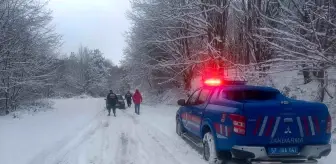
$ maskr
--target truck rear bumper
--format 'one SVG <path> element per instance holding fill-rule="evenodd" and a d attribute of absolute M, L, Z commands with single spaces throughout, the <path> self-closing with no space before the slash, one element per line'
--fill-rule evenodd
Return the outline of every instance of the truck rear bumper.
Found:
<path fill-rule="evenodd" d="M 285 160 L 287 161 L 252 161 L 251 164 L 318 164 L 318 161 L 316 160 L 303 160 L 299 161 L 297 160 L 291 161 Z"/>
<path fill-rule="evenodd" d="M 231 151 L 234 158 L 243 159 L 259 160 L 276 161 L 280 160 L 281 161 L 285 161 L 297 160 L 318 159 L 325 156 L 328 156 L 331 151 L 331 147 L 330 143 L 325 145 L 308 145 L 304 146 L 300 153 L 298 155 L 292 156 L 276 157 L 272 157 L 268 156 L 267 152 L 265 148 L 266 147 L 245 146 L 233 146 Z"/>

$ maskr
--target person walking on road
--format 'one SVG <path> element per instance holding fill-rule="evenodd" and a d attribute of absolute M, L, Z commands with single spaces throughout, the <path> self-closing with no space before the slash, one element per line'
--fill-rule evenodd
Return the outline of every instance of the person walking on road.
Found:
<path fill-rule="evenodd" d="M 127 102 L 128 106 L 129 107 L 130 107 L 132 103 L 131 104 L 132 99 L 132 95 L 129 90 L 125 95 L 125 98 Z"/>
<path fill-rule="evenodd" d="M 116 94 L 112 92 L 114 91 L 110 90 L 110 92 L 107 96 L 106 101 L 108 113 L 108 117 L 109 115 L 110 117 L 111 109 L 113 109 L 114 116 L 116 117 L 116 105 L 118 101 L 118 98 Z"/>
<path fill-rule="evenodd" d="M 137 88 L 136 90 L 132 98 L 133 98 L 133 100 L 135 108 L 135 113 L 139 115 L 140 115 L 140 103 L 142 103 L 142 96 Z"/>

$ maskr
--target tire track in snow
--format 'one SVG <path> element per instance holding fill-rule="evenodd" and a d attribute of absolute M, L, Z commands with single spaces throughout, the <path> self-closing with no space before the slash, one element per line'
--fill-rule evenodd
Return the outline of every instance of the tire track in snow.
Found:
<path fill-rule="evenodd" d="M 129 140 L 127 135 L 125 133 L 121 133 L 120 139 L 121 141 L 121 154 L 119 154 L 123 157 L 125 157 L 127 152 L 128 144 Z M 127 163 L 127 158 L 121 158 L 120 164 L 121 163 Z"/>
<path fill-rule="evenodd" d="M 101 136 L 100 140 L 102 140 L 101 151 L 100 156 L 98 156 L 100 162 L 97 164 L 109 164 L 113 163 L 114 157 L 115 159 L 115 154 L 114 154 L 118 148 L 118 146 L 117 144 L 120 139 L 118 136 L 118 132 L 119 133 L 121 128 L 120 123 L 122 126 L 123 122 L 122 115 L 120 115 L 120 112 L 117 112 L 117 117 L 112 116 L 108 116 L 109 122 L 110 120 L 110 124 L 108 128 L 104 129 L 103 133 Z"/>
<path fill-rule="evenodd" d="M 127 117 L 124 110 L 121 110 L 120 115 L 123 118 L 121 122 L 121 125 L 118 131 L 119 139 L 117 145 L 117 153 L 115 154 L 115 158 L 114 160 L 116 164 L 134 164 L 138 156 L 138 152 L 139 148 L 138 149 L 138 144 L 136 141 L 135 125 L 136 123 Z M 112 163 L 111 163 L 109 164 L 114 164 Z"/>
<path fill-rule="evenodd" d="M 100 142 L 101 142 L 99 145 L 99 154 L 94 154 L 96 155 L 92 158 L 94 159 L 89 159 L 89 163 L 92 164 L 103 164 L 104 160 L 103 160 L 105 156 L 109 155 L 107 154 L 106 153 L 110 147 L 109 143 L 108 132 L 112 122 L 110 116 L 107 116 L 107 118 L 103 120 L 106 122 L 104 126 L 104 128 L 100 129 L 101 130 L 94 135 L 96 136 L 92 138 L 93 143 Z M 98 137 L 98 141 L 97 139 Z M 86 163 L 88 163 L 87 161 Z"/>
<path fill-rule="evenodd" d="M 108 117 L 110 123 L 108 127 L 103 129 L 92 138 L 93 143 L 89 145 L 88 149 L 91 149 L 91 147 L 99 147 L 99 151 L 93 151 L 94 155 L 90 159 L 90 156 L 86 163 L 95 164 L 130 164 L 134 163 L 132 156 L 136 155 L 137 149 L 137 144 L 134 140 L 133 133 L 133 126 L 132 120 L 126 117 L 124 113 L 118 110 L 117 117 Z"/>
<path fill-rule="evenodd" d="M 55 159 L 47 163 L 62 164 L 68 164 L 76 163 L 78 164 L 83 163 L 83 159 L 79 159 L 82 155 L 83 151 L 82 149 L 79 149 L 84 146 L 87 141 L 100 129 L 104 127 L 109 126 L 109 121 L 104 120 L 100 119 L 104 116 L 104 110 L 99 112 L 98 113 L 88 124 L 87 127 L 82 129 L 77 136 L 68 141 L 68 142 L 62 149 L 58 150 L 58 154 L 54 157 Z"/>
<path fill-rule="evenodd" d="M 148 135 L 146 137 L 150 138 L 150 139 L 155 142 L 152 143 L 155 143 L 164 153 L 162 154 L 167 154 L 169 158 L 173 161 L 174 164 L 181 164 L 181 162 L 169 151 L 168 150 L 166 147 L 166 145 L 161 144 L 161 142 L 154 136 L 149 133 L 148 132 L 147 128 L 146 126 L 148 125 L 140 125 L 142 126 L 137 129 L 137 130 L 141 129 L 141 132 L 138 132 L 140 136 L 140 133 Z M 140 123 L 140 121 L 135 116 L 135 115 L 130 114 L 126 112 L 125 113 L 126 115 L 132 119 L 135 125 L 139 125 Z"/>
<path fill-rule="evenodd" d="M 136 121 L 143 126 L 146 131 L 148 135 L 152 136 L 153 140 L 157 142 L 160 145 L 176 159 L 178 159 L 181 163 L 185 163 L 190 164 L 188 163 L 197 164 L 209 164 L 203 158 L 201 152 L 193 147 L 192 143 L 187 144 L 189 142 L 181 138 L 177 135 L 175 131 L 173 131 L 166 133 L 168 129 L 160 129 L 160 126 L 156 126 L 159 124 L 149 121 L 150 120 L 145 120 L 138 118 L 133 117 L 133 118 L 138 120 Z M 231 161 L 227 161 L 226 164 L 247 164 L 246 162 L 242 162 L 238 160 L 233 160 Z M 175 137 L 166 134 L 174 134 L 177 136 Z M 175 122 L 172 122 L 172 123 L 175 128 Z M 129 116 L 131 116 L 130 113 Z"/>
<path fill-rule="evenodd" d="M 180 164 L 189 163 L 196 160 L 187 161 L 183 158 L 184 154 L 175 147 L 182 146 L 178 145 L 167 136 L 162 134 L 158 129 L 151 126 L 145 121 L 141 121 L 141 116 L 134 114 L 130 114 L 131 111 L 118 110 L 117 117 L 107 117 L 107 125 L 109 126 L 99 128 L 89 139 L 86 139 L 82 146 L 74 150 L 65 156 L 62 164 L 146 164 L 169 163 Z M 77 160 L 69 161 L 68 158 Z M 86 157 L 84 161 L 82 160 L 83 156 Z M 195 162 L 195 164 L 199 164 L 201 162 Z M 103 117 L 96 119 L 105 119 Z M 87 153 L 82 153 L 87 151 Z M 86 149 L 86 151 L 82 149 Z"/>
<path fill-rule="evenodd" d="M 132 150 L 130 148 L 130 144 L 134 144 L 135 142 L 133 141 L 131 142 L 132 139 L 129 137 L 127 133 L 123 132 L 122 132 L 120 136 L 120 143 L 118 145 L 119 150 L 117 154 L 116 155 L 116 163 L 121 164 L 133 164 L 133 161 L 131 160 Z"/>
<path fill-rule="evenodd" d="M 172 141 L 172 138 L 170 138 L 160 131 L 155 129 L 155 127 L 150 126 L 152 125 L 147 125 L 147 126 L 152 128 L 146 128 L 147 134 L 151 136 L 155 142 L 163 148 L 173 156 L 174 158 L 179 159 L 180 163 L 202 163 L 206 164 L 206 163 L 203 159 L 201 154 L 184 141 L 182 138 L 179 140 Z M 191 158 L 184 158 L 187 156 L 191 156 Z M 177 142 L 180 141 L 182 142 Z M 194 158 L 197 157 L 199 158 Z"/>
<path fill-rule="evenodd" d="M 69 151 L 76 148 L 80 145 L 86 141 L 86 139 L 90 137 L 98 128 L 100 124 L 96 122 L 97 118 L 101 116 L 103 116 L 102 115 L 104 111 L 99 111 L 92 119 L 85 124 L 79 128 L 78 133 L 75 133 L 63 139 L 51 147 L 44 150 L 32 159 L 29 163 L 30 164 L 40 164 L 51 163 L 60 164 L 64 164 L 68 163 L 63 159 L 72 151 Z"/>
<path fill-rule="evenodd" d="M 162 132 L 162 129 L 158 129 L 158 126 L 154 126 L 150 123 L 153 123 L 153 122 L 141 120 L 141 117 L 135 117 L 138 115 L 133 115 L 129 113 L 126 114 L 133 119 L 135 123 L 136 122 L 142 126 L 143 132 L 147 134 L 148 136 L 152 138 L 153 142 L 154 142 L 162 149 L 173 159 L 179 163 L 197 163 L 206 164 L 207 162 L 203 160 L 202 156 L 198 151 L 194 149 L 189 145 L 181 138 L 177 137 L 175 138 L 171 138 L 171 136 L 167 136 L 166 134 Z M 186 156 L 188 156 L 191 158 L 186 158 Z M 171 133 L 175 133 L 175 131 Z M 199 158 L 194 158 L 197 157 Z"/>

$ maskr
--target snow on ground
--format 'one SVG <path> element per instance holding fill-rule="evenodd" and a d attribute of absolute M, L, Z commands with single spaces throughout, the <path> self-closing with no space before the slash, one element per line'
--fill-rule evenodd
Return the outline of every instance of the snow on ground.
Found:
<path fill-rule="evenodd" d="M 106 116 L 107 112 L 103 110 L 105 103 L 103 99 L 65 99 L 55 101 L 55 110 L 38 114 L 34 116 L 25 116 L 20 119 L 13 119 L 9 117 L 4 117 L 0 118 L 0 163 L 9 164 L 118 164 L 125 164 L 130 163 L 137 164 L 172 163 L 176 164 L 183 163 L 205 164 L 201 156 L 184 141 L 175 134 L 175 124 L 174 119 L 176 111 L 176 107 L 159 106 L 155 107 L 146 106 L 142 106 L 141 115 L 134 115 L 134 108 L 129 108 L 125 111 L 121 110 L 117 110 L 117 117 L 110 116 Z"/>
<path fill-rule="evenodd" d="M 166 164 L 185 164 L 189 163 L 198 164 L 204 164 L 206 163 L 198 153 L 194 150 L 185 142 L 175 134 L 175 126 L 174 117 L 176 109 L 163 106 L 152 107 L 146 106 L 142 106 L 141 115 L 135 115 L 132 107 L 125 110 L 117 110 L 117 117 L 109 116 L 101 116 L 103 126 L 97 130 L 95 134 L 90 137 L 85 143 L 80 146 L 65 152 L 56 163 L 61 164 L 90 164 L 88 163 L 97 164 L 155 164 L 159 163 Z"/>
<path fill-rule="evenodd" d="M 49 154 L 62 148 L 62 146 L 66 145 L 69 140 L 75 137 L 89 125 L 97 119 L 97 114 L 102 110 L 104 105 L 100 99 L 66 99 L 62 100 L 55 100 L 54 110 L 47 112 L 41 112 L 33 116 L 31 115 L 26 115 L 19 119 L 12 119 L 10 116 L 6 117 L 0 117 L 0 163 L 5 164 L 28 164 L 31 160 L 33 163 L 35 157 L 44 157 Z"/>
<path fill-rule="evenodd" d="M 141 115 L 135 115 L 132 107 L 125 110 L 117 110 L 117 117 L 110 116 L 106 116 L 107 112 L 103 110 L 105 103 L 103 99 L 90 99 L 68 99 L 55 101 L 55 111 L 40 113 L 34 116 L 26 116 L 21 119 L 12 119 L 8 117 L 0 118 L 0 163 L 9 164 L 156 164 L 160 163 L 165 164 L 206 164 L 199 153 L 175 133 L 175 114 L 178 107 L 163 105 L 151 106 L 141 105 Z M 327 164 L 336 159 L 336 152 L 327 158 L 321 160 L 320 164 Z"/>

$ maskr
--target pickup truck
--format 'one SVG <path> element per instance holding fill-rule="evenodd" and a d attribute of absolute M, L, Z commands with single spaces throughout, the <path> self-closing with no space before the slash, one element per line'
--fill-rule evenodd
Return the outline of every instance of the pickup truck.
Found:
<path fill-rule="evenodd" d="M 211 79 L 204 82 L 205 85 L 199 88 L 192 93 L 187 100 L 182 99 L 177 101 L 180 106 L 176 114 L 176 133 L 182 137 L 191 141 L 203 150 L 203 158 L 210 163 L 220 162 L 234 160 L 243 160 L 244 162 L 251 163 L 316 163 L 321 157 L 328 156 L 331 151 L 330 138 L 331 140 L 331 119 L 330 114 L 326 105 L 318 102 L 310 102 L 291 99 L 282 94 L 279 90 L 270 87 L 246 85 L 246 82 L 225 81 L 216 79 Z"/>

